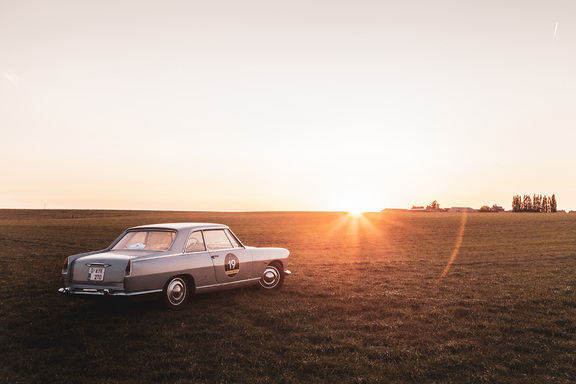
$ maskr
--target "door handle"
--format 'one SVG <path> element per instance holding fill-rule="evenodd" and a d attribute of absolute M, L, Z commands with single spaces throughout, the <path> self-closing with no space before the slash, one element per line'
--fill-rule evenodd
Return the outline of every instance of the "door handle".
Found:
<path fill-rule="evenodd" d="M 219 255 L 211 255 L 212 260 L 213 259 L 219 257 Z"/>

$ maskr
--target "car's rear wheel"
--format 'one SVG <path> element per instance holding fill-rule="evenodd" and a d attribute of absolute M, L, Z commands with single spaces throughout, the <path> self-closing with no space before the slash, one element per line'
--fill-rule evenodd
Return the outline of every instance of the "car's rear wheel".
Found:
<path fill-rule="evenodd" d="M 261 289 L 268 290 L 276 290 L 280 289 L 283 284 L 284 278 L 284 274 L 280 265 L 274 262 L 268 265 L 264 271 L 258 284 Z"/>
<path fill-rule="evenodd" d="M 169 308 L 178 308 L 183 306 L 187 301 L 189 297 L 190 293 L 191 285 L 186 277 L 182 276 L 177 276 L 170 279 L 166 284 L 162 292 L 161 301 L 164 307 Z"/>

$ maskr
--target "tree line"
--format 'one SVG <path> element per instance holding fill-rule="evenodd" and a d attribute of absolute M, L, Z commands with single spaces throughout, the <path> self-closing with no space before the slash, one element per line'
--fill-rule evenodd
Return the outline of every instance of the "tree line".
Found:
<path fill-rule="evenodd" d="M 533 198 L 529 195 L 525 195 L 522 197 L 518 195 L 513 196 L 512 207 L 513 212 L 545 212 L 543 213 L 557 212 L 557 202 L 554 194 L 550 197 L 534 194 Z"/>

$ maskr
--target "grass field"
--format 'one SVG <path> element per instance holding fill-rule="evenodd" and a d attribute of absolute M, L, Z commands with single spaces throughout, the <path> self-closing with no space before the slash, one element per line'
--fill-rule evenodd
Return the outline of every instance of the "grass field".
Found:
<path fill-rule="evenodd" d="M 9 383 L 300 383 L 509 382 L 536 383 L 576 383 L 576 214 L 415 214 L 405 213 L 367 214 L 356 218 L 343 213 L 302 213 L 292 212 L 242 213 L 107 211 L 0 210 L 0 380 Z M 245 289 L 195 296 L 183 310 L 165 311 L 154 303 L 68 299 L 58 294 L 61 264 L 67 255 L 104 248 L 129 226 L 179 220 L 227 223 L 246 245 L 286 247 L 291 251 L 291 275 L 280 292 L 272 293 Z"/>

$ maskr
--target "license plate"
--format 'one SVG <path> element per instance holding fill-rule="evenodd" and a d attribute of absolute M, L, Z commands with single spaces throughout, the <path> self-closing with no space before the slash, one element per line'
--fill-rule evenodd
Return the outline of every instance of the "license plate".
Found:
<path fill-rule="evenodd" d="M 88 280 L 93 281 L 103 281 L 104 279 L 105 268 L 103 267 L 90 267 L 89 270 L 88 276 Z"/>

